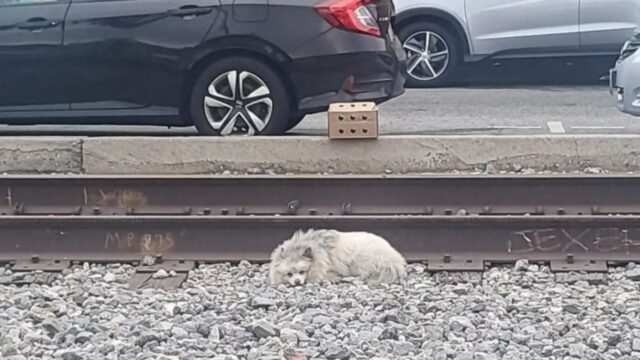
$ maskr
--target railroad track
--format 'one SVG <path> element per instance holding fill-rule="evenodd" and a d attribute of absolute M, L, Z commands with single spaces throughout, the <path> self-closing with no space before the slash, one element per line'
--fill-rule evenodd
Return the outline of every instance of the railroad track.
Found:
<path fill-rule="evenodd" d="M 606 271 L 608 264 L 640 260 L 640 176 L 612 176 L 590 175 L 586 176 L 298 176 L 248 176 L 236 177 L 202 176 L 0 176 L 0 262 L 11 263 L 15 270 L 60 270 L 76 261 L 139 263 L 144 256 L 156 257 L 157 264 L 139 268 L 154 272 L 160 265 L 185 272 L 199 262 L 252 260 L 265 262 L 273 248 L 298 228 L 330 228 L 373 231 L 389 239 L 411 261 L 426 261 L 429 270 L 480 271 L 491 263 L 507 263 L 522 259 L 550 263 L 553 271 Z"/>

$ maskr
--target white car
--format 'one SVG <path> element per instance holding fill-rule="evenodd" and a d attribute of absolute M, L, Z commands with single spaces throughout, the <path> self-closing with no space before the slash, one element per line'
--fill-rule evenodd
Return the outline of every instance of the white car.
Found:
<path fill-rule="evenodd" d="M 625 43 L 623 47 L 619 58 L 614 69 L 610 70 L 610 85 L 611 91 L 616 97 L 616 105 L 619 110 L 625 113 L 637 116 L 640 116 L 640 50 L 640 33 L 636 33 L 634 37 Z"/>
<path fill-rule="evenodd" d="M 640 0 L 394 0 L 396 11 L 394 25 L 408 57 L 407 65 L 408 75 L 407 84 L 415 86 L 438 86 L 447 82 L 460 63 L 481 60 L 485 58 L 531 58 L 589 56 L 610 56 L 614 60 L 623 44 L 640 24 Z"/>

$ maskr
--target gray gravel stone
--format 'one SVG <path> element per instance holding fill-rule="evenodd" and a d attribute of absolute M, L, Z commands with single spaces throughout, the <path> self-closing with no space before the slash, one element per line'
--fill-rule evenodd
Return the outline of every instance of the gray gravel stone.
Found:
<path fill-rule="evenodd" d="M 563 310 L 568 313 L 575 314 L 579 314 L 581 311 L 577 304 L 567 304 L 563 305 Z"/>
<path fill-rule="evenodd" d="M 514 270 L 517 271 L 521 272 L 529 270 L 529 261 L 525 259 L 520 259 L 522 260 L 519 260 L 515 263 Z"/>
<path fill-rule="evenodd" d="M 460 332 L 466 329 L 473 329 L 475 328 L 471 320 L 465 317 L 460 316 L 456 316 L 451 318 L 449 322 L 450 324 L 451 329 L 455 332 Z"/>
<path fill-rule="evenodd" d="M 52 338 L 62 331 L 64 330 L 64 325 L 60 320 L 54 319 L 47 319 L 42 322 L 42 326 L 44 330 L 45 330 L 48 336 Z"/>
<path fill-rule="evenodd" d="M 597 334 L 594 334 L 588 338 L 588 346 L 589 346 L 593 349 L 598 350 L 598 352 L 602 353 L 606 351 L 608 345 L 604 336 L 600 333 L 595 333 Z"/>
<path fill-rule="evenodd" d="M 332 319 L 330 317 L 323 315 L 320 315 L 313 317 L 313 324 L 315 324 L 317 326 L 321 327 L 332 323 Z"/>
<path fill-rule="evenodd" d="M 176 326 L 171 329 L 171 333 L 174 338 L 179 339 L 184 339 L 189 337 L 189 333 L 184 329 L 180 327 Z"/>
<path fill-rule="evenodd" d="M 443 327 L 439 326 L 435 326 L 429 325 L 430 326 L 425 326 L 423 331 L 424 331 L 425 338 L 432 340 L 440 340 L 444 338 L 444 331 Z"/>
<path fill-rule="evenodd" d="M 296 330 L 285 328 L 280 331 L 280 338 L 283 343 L 288 345 L 295 346 L 298 344 L 298 335 Z"/>
<path fill-rule="evenodd" d="M 342 346 L 336 345 L 329 345 L 324 352 L 324 354 L 327 358 L 328 359 L 340 359 L 342 360 L 349 359 L 350 355 L 350 351 L 346 348 Z"/>
<path fill-rule="evenodd" d="M 569 347 L 569 355 L 576 358 L 582 359 L 584 356 L 586 350 L 586 346 L 585 345 L 581 343 L 576 343 L 578 344 L 571 344 Z"/>
<path fill-rule="evenodd" d="M 145 255 L 142 262 L 142 265 L 148 266 L 152 266 L 155 265 L 156 261 L 156 258 L 152 256 L 148 255 Z"/>
<path fill-rule="evenodd" d="M 274 299 L 262 297 L 263 296 L 259 296 L 254 298 L 251 300 L 251 306 L 255 308 L 267 308 L 276 305 L 276 301 Z"/>
<path fill-rule="evenodd" d="M 76 352 L 70 351 L 69 351 L 61 354 L 61 358 L 64 360 L 80 360 L 89 359 L 87 358 L 82 356 Z"/>
<path fill-rule="evenodd" d="M 628 279 L 635 281 L 640 281 L 640 267 L 633 266 L 627 273 L 626 275 Z"/>
<path fill-rule="evenodd" d="M 478 304 L 474 304 L 470 309 L 472 312 L 477 313 L 481 312 L 486 310 L 486 304 L 482 303 L 476 303 Z"/>
<path fill-rule="evenodd" d="M 383 321 L 386 322 L 392 322 L 400 324 L 407 325 L 409 322 L 409 318 L 403 313 L 399 311 L 395 310 L 391 310 L 384 315 Z"/>
<path fill-rule="evenodd" d="M 453 359 L 456 360 L 474 360 L 474 354 L 469 352 L 465 352 L 460 354 L 459 354 Z"/>
<path fill-rule="evenodd" d="M 254 324 L 250 327 L 250 331 L 256 336 L 260 338 L 266 338 L 275 336 L 278 334 L 277 330 L 274 325 L 265 320 L 260 320 Z"/>
<path fill-rule="evenodd" d="M 164 279 L 169 277 L 170 276 L 168 272 L 166 270 L 162 269 L 160 269 L 152 275 L 152 278 L 157 279 Z"/>
<path fill-rule="evenodd" d="M 104 275 L 104 281 L 108 283 L 110 283 L 116 281 L 117 279 L 116 275 L 112 273 L 106 273 L 108 274 Z"/>
<path fill-rule="evenodd" d="M 408 342 L 402 342 L 398 341 L 393 343 L 393 353 L 398 356 L 405 356 L 415 351 L 415 347 L 412 343 Z"/>
<path fill-rule="evenodd" d="M 180 289 L 170 291 L 149 289 L 129 290 L 127 280 L 136 270 L 128 265 L 101 266 L 86 264 L 72 267 L 50 283 L 0 287 L 0 358 L 57 360 L 74 356 L 84 359 L 160 360 L 237 359 L 249 360 L 372 359 L 452 360 L 543 359 L 629 360 L 640 357 L 640 296 L 637 283 L 629 274 L 638 267 L 610 270 L 604 282 L 590 280 L 590 274 L 573 274 L 569 282 L 549 272 L 549 266 L 527 265 L 516 271 L 512 268 L 491 268 L 482 275 L 467 273 L 427 273 L 423 264 L 408 265 L 406 284 L 365 284 L 356 279 L 335 284 L 310 285 L 294 288 L 268 286 L 268 267 L 243 262 L 236 266 L 229 264 L 203 265 L 190 272 L 188 279 Z"/>
<path fill-rule="evenodd" d="M 164 338 L 163 336 L 157 333 L 151 331 L 147 331 L 143 333 L 137 338 L 135 345 L 142 347 L 151 342 L 159 342 L 163 340 Z"/>
<path fill-rule="evenodd" d="M 83 344 L 88 342 L 92 340 L 93 334 L 85 331 L 86 332 L 81 332 L 75 336 L 75 342 L 79 344 Z"/>
<path fill-rule="evenodd" d="M 210 331 L 208 337 L 209 340 L 216 342 L 222 339 L 222 332 L 218 326 L 212 326 L 211 328 L 210 326 Z"/>

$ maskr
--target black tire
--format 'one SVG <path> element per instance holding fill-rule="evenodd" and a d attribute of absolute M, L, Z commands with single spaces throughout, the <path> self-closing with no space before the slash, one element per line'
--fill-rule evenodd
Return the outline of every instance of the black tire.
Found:
<path fill-rule="evenodd" d="M 411 87 L 439 87 L 450 83 L 451 79 L 460 63 L 461 57 L 461 48 L 460 41 L 454 33 L 446 27 L 436 23 L 424 21 L 410 23 L 399 30 L 398 36 L 404 46 L 406 40 L 411 36 L 418 33 L 428 31 L 436 34 L 443 39 L 449 50 L 449 60 L 442 74 L 434 79 L 430 80 L 419 79 L 408 73 L 406 84 Z M 409 67 L 409 59 L 407 65 Z"/>
<path fill-rule="evenodd" d="M 220 135 L 224 126 L 218 129 L 214 128 L 213 124 L 207 119 L 204 103 L 210 84 L 226 73 L 233 71 L 251 73 L 266 85 L 269 91 L 269 98 L 272 103 L 271 115 L 265 127 L 261 130 L 251 124 L 241 127 L 247 129 L 250 125 L 255 135 L 275 135 L 284 133 L 288 125 L 288 120 L 291 116 L 292 112 L 291 102 L 284 84 L 276 72 L 262 62 L 246 57 L 230 57 L 213 62 L 202 72 L 194 83 L 191 93 L 189 106 L 192 120 L 199 133 L 203 135 Z M 227 111 L 232 111 L 224 108 L 210 110 L 214 112 L 218 111 L 223 114 Z M 264 108 L 268 105 L 261 104 L 257 106 Z M 262 114 L 268 114 L 268 110 L 263 110 Z M 243 111 L 243 115 L 249 114 Z M 223 125 L 229 122 L 225 121 Z M 254 84 L 258 84 L 252 80 Z"/>
<path fill-rule="evenodd" d="M 291 117 L 289 120 L 286 131 L 288 131 L 296 127 L 305 117 L 305 115 L 298 115 Z"/>

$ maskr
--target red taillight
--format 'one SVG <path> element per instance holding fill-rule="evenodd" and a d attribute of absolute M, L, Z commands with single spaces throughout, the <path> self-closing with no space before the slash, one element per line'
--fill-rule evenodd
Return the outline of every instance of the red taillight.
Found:
<path fill-rule="evenodd" d="M 326 0 L 316 6 L 317 11 L 333 26 L 343 28 L 350 31 L 354 31 L 381 37 L 381 31 L 374 17 L 367 6 L 372 0 Z"/>

